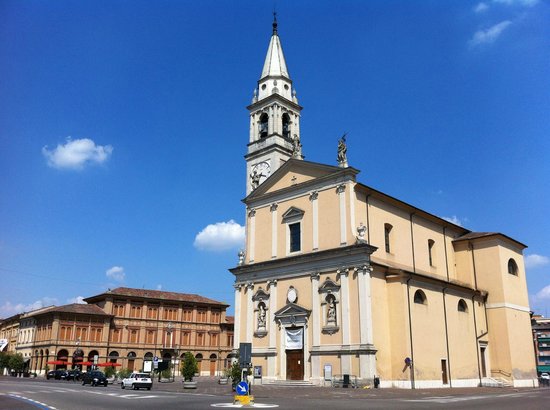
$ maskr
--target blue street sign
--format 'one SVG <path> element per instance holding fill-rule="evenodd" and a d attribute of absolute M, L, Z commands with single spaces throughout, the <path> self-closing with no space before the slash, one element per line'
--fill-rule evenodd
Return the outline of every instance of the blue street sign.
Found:
<path fill-rule="evenodd" d="M 238 383 L 236 387 L 236 393 L 239 395 L 247 395 L 249 390 L 249 387 L 247 382 L 242 381 Z"/>
<path fill-rule="evenodd" d="M 154 356 L 153 361 L 153 362 L 157 363 L 159 361 L 158 356 Z"/>

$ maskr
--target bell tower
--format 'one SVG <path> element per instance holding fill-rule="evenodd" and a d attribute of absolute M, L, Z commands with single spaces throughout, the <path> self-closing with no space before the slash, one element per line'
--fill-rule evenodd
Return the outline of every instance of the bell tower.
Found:
<path fill-rule="evenodd" d="M 245 157 L 247 164 L 247 196 L 285 162 L 291 158 L 303 159 L 300 140 L 300 113 L 302 108 L 298 103 L 292 81 L 289 75 L 277 29 L 276 13 L 274 14 L 273 30 L 261 76 L 255 89 L 252 102 L 247 108 L 250 113 L 250 133 L 247 153 Z"/>

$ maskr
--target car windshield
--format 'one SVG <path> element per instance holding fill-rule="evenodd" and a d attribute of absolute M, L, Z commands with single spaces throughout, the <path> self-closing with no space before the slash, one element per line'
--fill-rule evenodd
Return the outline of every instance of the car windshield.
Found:
<path fill-rule="evenodd" d="M 97 372 L 93 372 L 93 376 L 97 376 L 104 377 L 104 373 L 99 371 L 95 371 Z"/>
<path fill-rule="evenodd" d="M 147 374 L 136 374 L 136 377 L 139 378 L 147 378 L 150 376 Z"/>

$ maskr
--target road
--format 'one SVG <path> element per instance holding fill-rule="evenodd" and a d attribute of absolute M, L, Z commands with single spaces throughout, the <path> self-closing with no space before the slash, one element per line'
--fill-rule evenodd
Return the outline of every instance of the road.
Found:
<path fill-rule="evenodd" d="M 522 389 L 443 389 L 426 391 L 389 389 L 365 391 L 358 390 L 322 388 L 303 388 L 289 387 L 285 388 L 263 386 L 255 388 L 256 407 L 263 408 L 298 409 L 442 409 L 474 409 L 523 410 L 548 408 L 550 401 L 550 388 Z M 163 386 L 156 383 L 152 390 L 121 390 L 117 384 L 104 387 L 83 386 L 78 383 L 38 379 L 21 379 L 2 377 L 0 381 L 0 409 L 19 410 L 35 409 L 54 410 L 137 409 L 200 409 L 233 408 L 233 397 L 230 391 L 218 389 L 216 394 L 196 392 L 190 393 L 180 390 L 182 385 Z"/>

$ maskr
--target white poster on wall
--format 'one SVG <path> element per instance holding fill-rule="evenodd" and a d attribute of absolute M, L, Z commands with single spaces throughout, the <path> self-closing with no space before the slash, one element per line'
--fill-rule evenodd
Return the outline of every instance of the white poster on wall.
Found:
<path fill-rule="evenodd" d="M 303 348 L 303 328 L 286 328 L 286 350 L 299 350 Z"/>

